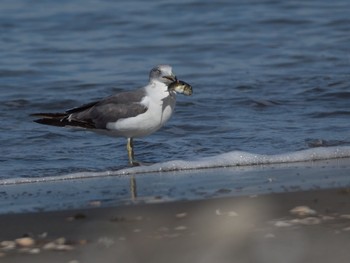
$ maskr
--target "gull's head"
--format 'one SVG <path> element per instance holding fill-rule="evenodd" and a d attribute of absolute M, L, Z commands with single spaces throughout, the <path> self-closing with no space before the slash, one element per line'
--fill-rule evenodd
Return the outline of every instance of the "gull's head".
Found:
<path fill-rule="evenodd" d="M 172 67 L 169 65 L 158 65 L 152 69 L 149 76 L 150 80 L 150 82 L 154 82 L 157 81 L 165 84 L 168 85 L 177 80 L 177 79 L 173 72 L 172 71 Z"/>

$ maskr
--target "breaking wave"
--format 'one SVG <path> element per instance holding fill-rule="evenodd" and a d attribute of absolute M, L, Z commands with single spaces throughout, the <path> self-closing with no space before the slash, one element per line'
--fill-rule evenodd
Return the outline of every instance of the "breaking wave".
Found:
<path fill-rule="evenodd" d="M 13 178 L 0 180 L 0 185 L 20 184 L 29 183 L 46 182 L 68 180 L 75 180 L 79 179 L 112 176 L 134 175 L 138 174 L 141 175 L 145 173 L 153 173 L 188 170 L 194 170 L 225 167 L 246 166 L 293 163 L 300 162 L 310 162 L 320 160 L 334 159 L 341 158 L 346 158 L 350 157 L 350 146 L 343 146 L 339 147 L 321 147 L 298 151 L 274 155 L 258 154 L 240 151 L 234 151 L 221 154 L 215 156 L 200 158 L 193 160 L 175 160 L 144 166 L 132 167 L 113 171 L 93 172 L 80 172 L 57 176 L 49 176 L 37 178 Z"/>

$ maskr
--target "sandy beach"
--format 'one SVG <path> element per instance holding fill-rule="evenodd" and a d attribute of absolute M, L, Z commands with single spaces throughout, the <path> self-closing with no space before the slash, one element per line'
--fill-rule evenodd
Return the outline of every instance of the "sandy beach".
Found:
<path fill-rule="evenodd" d="M 154 204 L 146 204 L 49 212 L 10 214 L 0 216 L 1 227 L 0 238 L 1 243 L 0 260 L 5 263 L 16 262 L 168 262 L 348 262 L 350 255 L 348 247 L 350 240 L 350 189 L 346 188 L 334 189 L 224 198 Z"/>

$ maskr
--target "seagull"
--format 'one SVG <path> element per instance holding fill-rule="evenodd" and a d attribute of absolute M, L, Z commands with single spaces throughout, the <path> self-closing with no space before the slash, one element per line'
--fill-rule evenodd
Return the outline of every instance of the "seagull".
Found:
<path fill-rule="evenodd" d="M 123 92 L 107 97 L 101 100 L 92 102 L 87 104 L 67 110 L 62 113 L 35 113 L 30 115 L 39 118 L 33 121 L 42 124 L 63 127 L 78 127 L 98 133 L 114 137 L 127 137 L 127 148 L 129 164 L 132 166 L 141 165 L 134 159 L 133 139 L 150 135 L 162 127 L 170 118 L 173 114 L 176 102 L 176 89 L 169 89 L 169 85 L 179 81 L 172 71 L 171 65 L 158 65 L 151 70 L 149 76 L 149 83 L 145 86 L 136 90 Z M 187 85 L 192 90 L 191 86 Z"/>

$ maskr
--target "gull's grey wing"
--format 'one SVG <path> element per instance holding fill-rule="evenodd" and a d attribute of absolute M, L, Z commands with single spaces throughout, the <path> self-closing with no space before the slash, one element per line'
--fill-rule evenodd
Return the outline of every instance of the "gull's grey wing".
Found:
<path fill-rule="evenodd" d="M 133 92 L 124 92 L 106 98 L 102 100 L 93 102 L 68 110 L 64 113 L 42 113 L 32 114 L 32 116 L 40 117 L 42 118 L 33 121 L 43 124 L 58 126 L 73 126 L 92 129 L 106 129 L 107 123 L 116 121 L 125 118 L 134 117 L 147 111 L 147 107 L 140 103 L 145 95 L 144 89 L 140 89 Z"/>
<path fill-rule="evenodd" d="M 108 97 L 100 101 L 87 104 L 81 106 L 67 111 L 69 115 L 67 120 L 78 122 L 88 123 L 92 125 L 98 129 L 105 129 L 108 122 L 115 122 L 120 119 L 132 117 L 136 116 L 143 113 L 147 110 L 147 106 L 140 104 L 142 99 L 145 95 L 143 89 L 141 89 L 133 92 L 125 92 L 117 94 L 113 96 Z"/>

